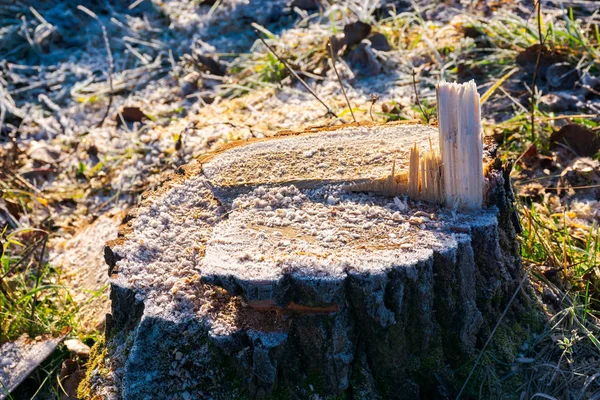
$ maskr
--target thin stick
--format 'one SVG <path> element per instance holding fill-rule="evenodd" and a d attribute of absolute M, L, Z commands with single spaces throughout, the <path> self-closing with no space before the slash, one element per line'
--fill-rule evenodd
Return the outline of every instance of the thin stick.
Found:
<path fill-rule="evenodd" d="M 424 110 L 420 101 L 419 95 L 416 84 L 416 80 L 415 78 L 416 74 L 414 69 L 413 67 L 412 74 L 412 78 L 413 86 L 416 98 L 416 101 L 422 113 L 426 120 L 427 124 L 429 124 L 430 120 L 430 116 Z"/>
<path fill-rule="evenodd" d="M 467 385 L 470 379 L 481 359 L 492 339 L 495 333 L 506 314 L 512 303 L 521 289 L 527 278 L 532 268 L 533 267 L 529 267 L 512 296 L 502 313 L 499 319 L 493 329 L 484 346 L 478 356 L 467 378 L 457 396 L 455 400 L 459 400 Z"/>
<path fill-rule="evenodd" d="M 533 79 L 531 99 L 531 141 L 534 142 L 535 140 L 535 98 L 537 78 L 538 77 L 540 62 L 544 44 L 541 27 L 541 0 L 537 0 L 537 10 L 539 45 L 539 47 L 535 67 Z"/>
<path fill-rule="evenodd" d="M 340 76 L 337 70 L 336 65 L 336 60 L 331 41 L 331 39 L 329 39 L 328 44 L 330 54 L 334 71 L 335 71 L 336 76 L 347 104 L 349 108 L 354 122 L 356 123 L 357 121 L 353 112 L 352 107 L 347 96 L 345 89 Z"/>
<path fill-rule="evenodd" d="M 113 59 L 110 45 L 106 29 L 104 25 L 96 14 L 92 11 L 79 4 L 77 8 L 96 20 L 100 25 L 107 55 L 108 67 L 108 76 L 110 91 L 108 94 L 109 98 L 108 106 L 104 115 L 100 121 L 96 126 L 101 128 L 110 111 L 112 105 L 113 99 L 112 95 L 113 91 L 113 73 L 114 63 Z"/>
<path fill-rule="evenodd" d="M 131 10 L 133 9 L 143 2 L 145 0 L 137 0 L 129 6 L 128 9 Z"/>
<path fill-rule="evenodd" d="M 372 121 L 376 121 L 375 120 L 372 113 L 373 108 L 375 104 L 379 99 L 379 96 L 375 94 L 371 94 L 371 105 L 369 109 L 369 113 Z"/>
<path fill-rule="evenodd" d="M 495 91 L 497 89 L 512 75 L 520 69 L 516 67 L 515 67 L 508 72 L 503 76 L 486 91 L 481 97 L 480 104 L 482 105 Z"/>
<path fill-rule="evenodd" d="M 278 56 L 276 52 L 272 49 L 260 35 L 256 28 L 254 31 L 256 35 L 261 41 L 268 49 L 286 68 L 304 87 L 308 90 L 310 94 L 318 100 L 327 110 L 327 114 L 337 118 L 339 117 L 326 105 L 308 85 L 282 58 Z"/>
<path fill-rule="evenodd" d="M 44 258 L 44 255 L 46 251 L 47 243 L 48 239 L 48 235 L 49 234 L 45 233 L 41 250 L 37 265 L 37 268 L 35 272 L 36 276 L 34 288 L 34 293 L 31 306 L 31 319 L 33 322 L 35 315 L 35 310 L 38 302 L 37 289 L 39 285 L 40 281 L 40 275 Z"/>

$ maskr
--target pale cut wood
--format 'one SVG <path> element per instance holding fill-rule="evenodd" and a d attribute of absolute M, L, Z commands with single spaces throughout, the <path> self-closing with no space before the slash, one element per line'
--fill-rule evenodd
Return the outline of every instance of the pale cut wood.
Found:
<path fill-rule="evenodd" d="M 445 204 L 450 207 L 457 207 L 471 209 L 481 208 L 483 202 L 484 186 L 483 163 L 483 142 L 480 111 L 480 99 L 474 80 L 464 84 L 442 82 L 438 84 L 437 91 L 438 116 L 439 124 L 439 143 L 443 172 L 444 192 Z"/>

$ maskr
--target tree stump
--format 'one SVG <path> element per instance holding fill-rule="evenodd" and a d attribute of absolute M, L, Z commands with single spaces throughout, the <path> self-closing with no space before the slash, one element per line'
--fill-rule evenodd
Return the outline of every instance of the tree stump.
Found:
<path fill-rule="evenodd" d="M 128 337 L 118 352 L 124 363 L 118 386 L 123 399 L 167 398 L 312 398 L 403 399 L 432 398 L 441 386 L 452 392 L 461 382 L 454 372 L 480 350 L 523 275 L 510 202 L 512 193 L 503 171 L 487 152 L 483 209 L 463 210 L 406 197 L 396 190 L 406 174 L 412 151 L 438 146 L 438 129 L 407 123 L 364 126 L 355 125 L 297 133 L 282 133 L 276 137 L 236 143 L 178 170 L 160 189 L 146 194 L 140 206 L 129 214 L 118 239 L 108 244 L 104 252 L 110 268 L 112 311 L 108 326 L 109 337 Z"/>

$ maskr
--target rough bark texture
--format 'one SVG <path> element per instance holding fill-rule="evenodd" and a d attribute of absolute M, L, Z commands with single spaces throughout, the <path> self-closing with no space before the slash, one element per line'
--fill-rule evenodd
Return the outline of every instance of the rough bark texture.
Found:
<path fill-rule="evenodd" d="M 364 259 L 364 268 L 346 265 L 340 272 L 304 271 L 295 264 L 273 276 L 263 275 L 258 279 L 241 275 L 252 262 L 239 269 L 215 269 L 207 260 L 212 253 L 221 254 L 221 248 L 235 230 L 236 214 L 228 214 L 234 201 L 233 190 L 249 193 L 247 181 L 243 189 L 220 183 L 214 172 L 208 186 L 215 202 L 194 200 L 198 209 L 214 209 L 212 226 L 225 226 L 221 236 L 211 232 L 194 254 L 196 264 L 173 271 L 174 279 L 184 282 L 162 288 L 171 277 L 166 276 L 141 286 L 137 280 L 130 279 L 134 259 L 141 265 L 153 265 L 162 249 L 154 249 L 147 243 L 143 254 L 130 255 L 126 242 L 133 240 L 135 228 L 129 219 L 120 239 L 109 244 L 105 253 L 112 274 L 111 287 L 112 312 L 107 325 L 107 336 L 113 343 L 112 352 L 124 361 L 112 384 L 124 399 L 167 398 L 311 398 L 315 393 L 322 397 L 361 399 L 401 399 L 434 398 L 454 392 L 465 377 L 456 375 L 457 370 L 476 355 L 523 276 L 512 216 L 512 192 L 500 168 L 492 168 L 487 177 L 490 188 L 487 209 L 475 215 L 448 222 L 450 212 L 439 211 L 441 221 L 434 227 L 417 223 L 415 229 L 441 235 L 436 245 L 429 247 L 428 236 L 417 236 L 412 246 L 417 255 L 386 259 L 387 264 L 365 255 L 375 252 L 349 242 L 340 246 Z M 145 214 L 160 218 L 149 211 L 158 198 L 174 194 L 171 189 L 207 172 L 207 168 L 188 167 L 132 214 L 134 220 Z M 401 214 L 404 221 L 410 221 L 437 207 L 409 203 Z M 285 185 L 286 179 L 298 185 L 299 177 L 283 177 L 280 182 L 259 182 L 268 185 Z M 388 204 L 390 199 L 372 195 L 372 207 Z M 133 340 L 133 346 L 117 346 L 126 336 Z M 353 198 L 342 196 L 340 204 L 347 205 Z M 326 198 L 323 207 L 335 208 Z M 316 202 L 311 191 L 306 201 Z M 399 247 L 386 251 L 402 252 Z"/>

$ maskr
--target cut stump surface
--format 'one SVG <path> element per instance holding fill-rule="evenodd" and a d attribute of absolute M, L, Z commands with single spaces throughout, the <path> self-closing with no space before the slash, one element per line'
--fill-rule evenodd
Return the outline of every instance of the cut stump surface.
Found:
<path fill-rule="evenodd" d="M 118 239 L 109 243 L 104 253 L 111 272 L 112 315 L 108 325 L 113 334 L 130 336 L 133 346 L 119 350 L 126 361 L 118 389 L 125 398 L 137 399 L 162 393 L 174 398 L 187 395 L 228 398 L 286 395 L 307 398 L 316 393 L 322 396 L 347 394 L 354 398 L 416 398 L 429 392 L 431 384 L 445 380 L 449 388 L 456 382 L 452 371 L 473 356 L 482 335 L 488 333 L 521 277 L 518 247 L 510 217 L 510 189 L 499 170 L 488 172 L 488 207 L 479 211 L 455 212 L 436 205 L 409 201 L 402 196 L 368 192 L 369 182 L 389 176 L 394 163 L 397 176 L 406 171 L 411 147 L 415 144 L 424 150 L 437 143 L 437 129 L 410 123 L 378 126 L 348 126 L 338 129 L 285 134 L 274 138 L 233 144 L 186 167 L 155 192 L 148 193 L 140 206 L 129 215 Z"/>

